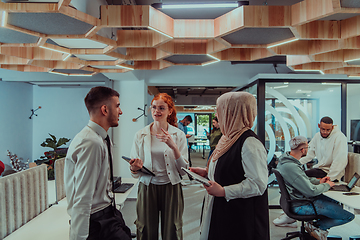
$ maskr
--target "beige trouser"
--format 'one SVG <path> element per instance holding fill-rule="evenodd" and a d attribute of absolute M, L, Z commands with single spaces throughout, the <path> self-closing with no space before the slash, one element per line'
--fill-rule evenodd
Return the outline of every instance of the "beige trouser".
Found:
<path fill-rule="evenodd" d="M 183 239 L 182 226 L 182 218 L 184 207 L 184 201 L 181 183 L 174 185 L 170 183 L 163 185 L 159 185 L 149 184 L 149 186 L 139 182 L 137 204 L 137 219 L 135 223 L 137 227 L 137 240 L 158 240 L 159 212 L 161 219 L 161 234 L 163 240 L 179 240 Z"/>

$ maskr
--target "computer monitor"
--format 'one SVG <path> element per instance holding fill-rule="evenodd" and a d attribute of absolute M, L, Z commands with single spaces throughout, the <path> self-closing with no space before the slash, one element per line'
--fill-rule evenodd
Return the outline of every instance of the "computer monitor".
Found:
<path fill-rule="evenodd" d="M 360 141 L 360 120 L 351 120 L 350 125 L 351 125 L 350 132 L 350 140 L 353 141 Z"/>

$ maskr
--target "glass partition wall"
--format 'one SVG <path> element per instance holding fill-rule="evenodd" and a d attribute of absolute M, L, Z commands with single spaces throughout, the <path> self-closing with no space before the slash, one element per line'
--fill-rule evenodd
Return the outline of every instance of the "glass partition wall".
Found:
<path fill-rule="evenodd" d="M 258 115 L 253 127 L 254 132 L 256 132 L 268 151 L 268 163 L 272 160 L 274 155 L 279 156 L 285 151 L 291 150 L 288 143 L 292 137 L 299 135 L 305 136 L 310 140 L 319 131 L 318 124 L 321 118 L 325 116 L 331 117 L 340 130 L 347 136 L 349 141 L 354 139 L 350 139 L 350 120 L 355 125 L 359 123 L 359 142 L 360 140 L 360 81 L 356 80 L 296 79 L 267 79 L 263 78 L 255 81 L 238 91 L 246 91 L 251 93 L 257 98 L 258 110 Z"/>

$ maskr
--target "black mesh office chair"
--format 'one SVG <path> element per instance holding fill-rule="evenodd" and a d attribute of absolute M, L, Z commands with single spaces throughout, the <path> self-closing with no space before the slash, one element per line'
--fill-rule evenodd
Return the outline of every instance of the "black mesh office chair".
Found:
<path fill-rule="evenodd" d="M 291 200 L 288 192 L 283 178 L 279 171 L 275 169 L 272 170 L 276 177 L 279 185 L 281 195 L 280 200 L 280 205 L 284 212 L 291 218 L 301 221 L 301 230 L 296 232 L 289 232 L 286 234 L 286 238 L 281 239 L 283 240 L 287 240 L 292 239 L 298 237 L 302 240 L 309 239 L 314 239 L 309 234 L 305 232 L 304 222 L 306 222 L 316 220 L 323 218 L 323 216 L 317 214 L 315 207 L 312 201 L 307 199 L 301 200 Z M 306 203 L 311 203 L 314 209 L 315 213 L 315 215 L 298 215 L 292 212 L 291 207 L 292 203 L 301 203 L 299 202 Z"/>

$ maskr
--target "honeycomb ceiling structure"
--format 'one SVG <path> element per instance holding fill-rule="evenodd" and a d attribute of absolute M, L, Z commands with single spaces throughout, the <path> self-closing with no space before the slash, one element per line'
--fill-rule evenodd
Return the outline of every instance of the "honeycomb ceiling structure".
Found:
<path fill-rule="evenodd" d="M 294 71 L 320 72 L 326 74 L 340 74 L 360 76 L 360 1 L 348 0 L 305 0 L 289 6 L 246 5 L 238 7 L 213 19 L 181 19 L 173 18 L 163 12 L 148 5 L 104 5 L 100 7 L 100 17 L 98 18 L 75 9 L 70 4 L 71 0 L 62 0 L 57 3 L 0 2 L 0 68 L 28 72 L 47 72 L 71 76 L 91 76 L 98 73 L 122 73 L 134 70 L 159 70 L 177 65 L 188 65 L 203 66 L 221 61 L 250 62 L 277 56 L 286 56 L 287 66 Z M 102 30 L 111 29 L 113 36 L 109 38 L 101 35 Z"/>

